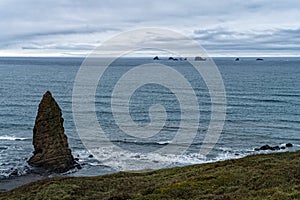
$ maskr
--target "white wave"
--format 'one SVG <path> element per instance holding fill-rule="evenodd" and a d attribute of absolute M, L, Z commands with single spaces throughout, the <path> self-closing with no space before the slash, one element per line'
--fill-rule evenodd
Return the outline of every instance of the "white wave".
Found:
<path fill-rule="evenodd" d="M 98 162 L 91 162 L 87 164 L 90 164 L 88 165 L 95 166 L 101 166 L 102 164 Z"/>
<path fill-rule="evenodd" d="M 6 164 L 1 166 L 0 167 L 0 181 L 1 179 L 2 178 L 7 178 L 11 176 L 21 176 L 30 173 L 31 169 L 31 166 L 25 161 L 23 162 L 16 162 L 18 163 L 10 162 L 6 162 Z"/>
<path fill-rule="evenodd" d="M 160 142 L 156 142 L 161 145 L 167 144 L 170 144 L 172 142 L 170 141 L 158 141 Z"/>
<path fill-rule="evenodd" d="M 30 139 L 28 138 L 17 137 L 13 136 L 5 135 L 4 136 L 0 136 L 0 140 L 11 140 L 9 141 L 23 140 Z"/>
<path fill-rule="evenodd" d="M 87 150 L 85 149 L 76 149 L 78 150 L 73 150 L 73 155 L 78 158 L 82 158 L 82 159 L 86 158 L 90 157 L 88 156 L 92 154 Z"/>
<path fill-rule="evenodd" d="M 243 153 L 239 153 L 227 152 L 223 152 L 219 154 L 218 153 L 217 157 L 212 160 L 212 162 L 218 161 L 222 161 L 232 159 L 236 159 L 244 157 L 250 154 Z"/>
<path fill-rule="evenodd" d="M 198 154 L 181 155 L 167 154 L 162 154 L 154 152 L 146 153 L 142 153 L 126 151 L 125 150 L 121 151 L 117 151 L 112 148 L 96 148 L 98 149 L 93 149 L 93 153 L 96 159 L 102 164 L 113 168 L 119 171 L 124 171 L 152 169 L 158 169 L 167 167 L 173 165 L 187 165 L 191 164 L 204 163 L 206 160 Z"/>
<path fill-rule="evenodd" d="M 224 160 L 242 158 L 255 152 L 249 150 L 242 152 L 236 152 L 229 148 L 222 148 L 220 152 L 214 157 L 210 158 L 202 156 L 198 153 L 193 153 L 181 155 L 167 154 L 163 154 L 155 152 L 144 153 L 140 152 L 132 152 L 124 150 L 121 151 L 111 147 L 103 147 L 94 149 L 90 152 L 86 150 L 80 150 L 75 152 L 79 155 L 80 160 L 82 159 L 90 165 L 93 166 L 101 165 L 108 166 L 118 171 L 146 170 L 151 169 L 158 169 L 167 167 L 182 166 L 195 164 L 199 164 L 208 163 Z M 93 158 L 88 157 L 92 152 Z"/>

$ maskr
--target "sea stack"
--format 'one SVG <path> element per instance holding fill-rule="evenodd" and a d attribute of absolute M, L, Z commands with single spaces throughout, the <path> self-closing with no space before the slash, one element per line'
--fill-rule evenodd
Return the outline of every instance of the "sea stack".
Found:
<path fill-rule="evenodd" d="M 33 140 L 34 150 L 33 155 L 28 161 L 29 164 L 33 166 L 42 168 L 49 172 L 65 172 L 74 167 L 76 163 L 72 155 L 68 145 L 67 137 L 64 132 L 63 121 L 61 109 L 48 90 L 44 95 L 39 105 L 38 112 L 35 122 L 33 133 Z"/>

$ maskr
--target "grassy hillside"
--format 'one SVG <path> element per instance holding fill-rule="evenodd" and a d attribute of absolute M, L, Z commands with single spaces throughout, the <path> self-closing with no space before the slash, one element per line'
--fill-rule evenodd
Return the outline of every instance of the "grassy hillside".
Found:
<path fill-rule="evenodd" d="M 220 162 L 167 169 L 142 173 L 136 173 L 122 172 L 110 175 L 94 177 L 81 177 L 83 178 L 68 177 L 48 179 L 32 183 L 21 187 L 9 192 L 0 193 L 0 199 L 210 199 L 255 199 L 259 200 L 264 199 L 300 199 L 300 151 L 292 152 L 249 156 L 241 159 L 224 161 Z"/>

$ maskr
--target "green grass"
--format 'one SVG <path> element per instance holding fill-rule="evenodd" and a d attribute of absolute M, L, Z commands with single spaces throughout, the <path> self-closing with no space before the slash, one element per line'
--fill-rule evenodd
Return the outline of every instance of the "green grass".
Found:
<path fill-rule="evenodd" d="M 241 159 L 223 161 L 214 163 L 189 166 L 139 173 L 122 172 L 109 175 L 93 177 L 62 177 L 43 180 L 29 184 L 8 192 L 0 193 L 0 199 L 112 199 L 201 199 L 220 199 L 224 200 L 228 199 L 280 199 L 284 200 L 291 199 L 300 199 L 300 151 L 295 152 L 291 152 L 249 156 Z"/>

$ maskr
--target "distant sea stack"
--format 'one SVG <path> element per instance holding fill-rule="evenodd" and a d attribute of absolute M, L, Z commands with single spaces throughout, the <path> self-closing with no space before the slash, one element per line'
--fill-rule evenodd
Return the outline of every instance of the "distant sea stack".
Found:
<path fill-rule="evenodd" d="M 34 150 L 33 155 L 28 161 L 29 164 L 36 167 L 40 167 L 44 169 L 49 172 L 64 172 L 74 167 L 76 163 L 74 159 L 68 146 L 67 136 L 64 133 L 63 121 L 61 109 L 48 90 L 44 95 L 39 105 L 38 112 L 35 122 L 33 133 L 33 140 Z"/>
<path fill-rule="evenodd" d="M 196 56 L 194 60 L 197 61 L 206 61 L 206 58 L 200 57 L 201 56 Z"/>

